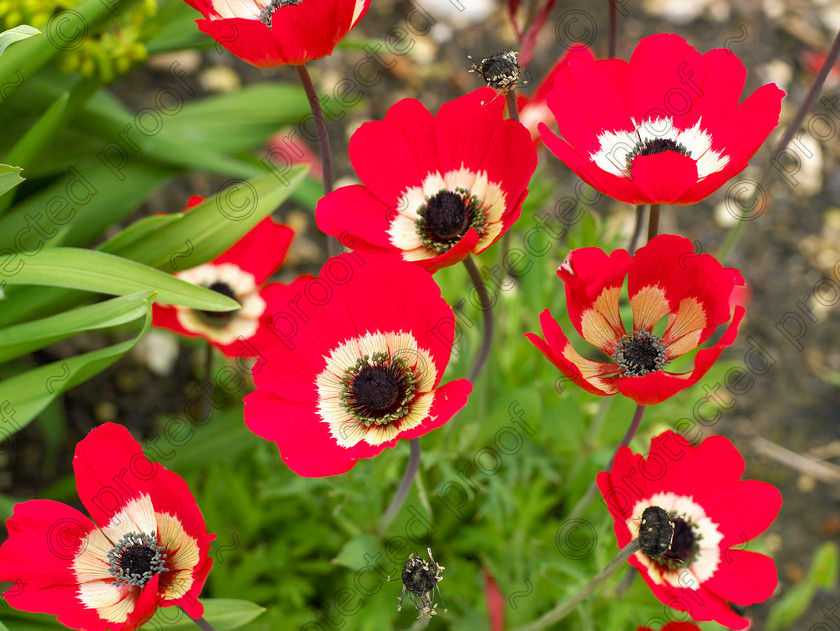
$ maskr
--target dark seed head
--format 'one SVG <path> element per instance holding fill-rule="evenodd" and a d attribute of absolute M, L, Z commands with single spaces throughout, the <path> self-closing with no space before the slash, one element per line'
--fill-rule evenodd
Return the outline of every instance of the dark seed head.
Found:
<path fill-rule="evenodd" d="M 674 527 L 673 538 L 668 551 L 662 555 L 662 558 L 673 563 L 668 565 L 681 565 L 696 554 L 698 547 L 697 537 L 691 524 L 681 517 L 672 517 L 671 521 Z"/>
<path fill-rule="evenodd" d="M 287 6 L 297 5 L 301 3 L 302 0 L 271 0 L 260 12 L 259 19 L 271 29 L 272 27 L 272 16 L 277 9 Z"/>
<path fill-rule="evenodd" d="M 661 369 L 670 362 L 668 355 L 668 345 L 664 343 L 660 337 L 648 331 L 634 331 L 624 336 L 615 347 L 611 356 L 620 369 L 620 376 L 624 377 L 635 376 L 642 376 Z"/>
<path fill-rule="evenodd" d="M 649 557 L 658 558 L 671 548 L 675 528 L 669 517 L 668 513 L 662 508 L 655 506 L 649 506 L 642 514 L 638 538 L 641 550 Z"/>
<path fill-rule="evenodd" d="M 403 583 L 408 591 L 414 594 L 419 595 L 430 592 L 437 585 L 437 579 L 438 565 L 434 562 L 428 562 L 421 559 L 417 556 L 411 556 L 404 566 L 401 577 Z"/>
<path fill-rule="evenodd" d="M 470 72 L 476 72 L 481 75 L 489 86 L 499 89 L 508 90 L 519 81 L 520 75 L 520 68 L 518 62 L 518 52 L 514 51 L 507 51 L 498 53 L 490 57 L 484 59 L 478 64 L 473 63 Z"/>
<path fill-rule="evenodd" d="M 692 153 L 684 146 L 671 139 L 663 138 L 657 138 L 653 139 L 647 139 L 638 141 L 632 151 L 628 153 L 625 159 L 626 170 L 630 171 L 634 161 L 637 156 L 647 156 L 672 151 L 690 157 Z"/>

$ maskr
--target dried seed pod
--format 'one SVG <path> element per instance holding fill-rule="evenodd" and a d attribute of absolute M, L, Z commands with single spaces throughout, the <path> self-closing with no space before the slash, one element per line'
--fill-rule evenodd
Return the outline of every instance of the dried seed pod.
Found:
<path fill-rule="evenodd" d="M 419 612 L 418 619 L 423 618 L 429 619 L 436 614 L 437 603 L 434 602 L 434 591 L 436 587 L 442 604 L 443 600 L 437 583 L 443 578 L 442 573 L 445 568 L 437 564 L 432 557 L 431 549 L 427 548 L 430 561 L 425 561 L 413 552 L 404 566 L 401 576 L 403 587 L 397 610 L 401 610 L 404 596 L 407 590 L 413 603 Z"/>
<path fill-rule="evenodd" d="M 520 68 L 518 62 L 518 52 L 514 51 L 501 52 L 481 60 L 480 65 L 473 62 L 470 72 L 476 72 L 481 75 L 489 86 L 502 90 L 506 93 L 519 82 L 520 74 Z M 471 55 L 467 58 L 472 60 Z"/>

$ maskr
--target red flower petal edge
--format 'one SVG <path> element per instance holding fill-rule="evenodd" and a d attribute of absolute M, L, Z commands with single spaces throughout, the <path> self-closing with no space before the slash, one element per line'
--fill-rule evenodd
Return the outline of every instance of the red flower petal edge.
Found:
<path fill-rule="evenodd" d="M 92 631 L 130 631 L 151 617 L 158 606 L 180 606 L 194 619 L 204 614 L 198 597 L 212 564 L 208 549 L 215 536 L 206 532 L 204 520 L 183 478 L 146 458 L 141 447 L 124 427 L 109 422 L 94 429 L 77 445 L 74 465 L 79 495 L 94 521 L 72 508 L 50 500 L 35 500 L 18 504 L 6 525 L 10 535 L 0 548 L 0 580 L 17 583 L 3 595 L 11 606 L 20 610 L 57 615 L 59 622 L 70 628 Z"/>

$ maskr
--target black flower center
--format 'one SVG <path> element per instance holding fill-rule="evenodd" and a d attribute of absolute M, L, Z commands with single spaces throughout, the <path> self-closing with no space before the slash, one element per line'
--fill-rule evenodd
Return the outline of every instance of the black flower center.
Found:
<path fill-rule="evenodd" d="M 662 556 L 654 560 L 658 563 L 672 569 L 690 565 L 694 560 L 699 550 L 699 542 L 700 536 L 695 532 L 695 528 L 690 521 L 678 516 L 673 516 L 669 519 L 674 526 L 673 536 L 670 547 Z"/>
<path fill-rule="evenodd" d="M 345 410 L 368 428 L 372 424 L 385 425 L 401 418 L 407 414 L 415 395 L 416 379 L 414 372 L 403 359 L 391 356 L 387 353 L 377 352 L 357 360 L 355 365 L 345 370 L 340 397 Z"/>
<path fill-rule="evenodd" d="M 637 156 L 647 156 L 672 151 L 690 157 L 692 153 L 683 145 L 678 143 L 671 139 L 663 138 L 638 140 L 632 151 L 627 154 L 626 159 L 626 170 L 630 171 L 634 161 Z"/>
<path fill-rule="evenodd" d="M 664 343 L 660 337 L 648 331 L 634 331 L 623 337 L 615 347 L 611 357 L 619 366 L 619 376 L 624 377 L 645 375 L 661 369 L 671 361 L 668 355 L 668 345 Z"/>
<path fill-rule="evenodd" d="M 195 313 L 202 321 L 214 328 L 222 328 L 232 320 L 239 310 L 228 311 L 209 311 L 197 310 Z M 227 283 L 218 281 L 206 287 L 229 298 L 236 299 L 236 295 L 233 289 Z"/>
<path fill-rule="evenodd" d="M 165 547 L 157 544 L 157 539 L 154 533 L 149 534 L 130 532 L 122 537 L 115 547 L 108 553 L 109 573 L 115 577 L 114 585 L 126 584 L 142 588 L 155 575 L 166 571 L 165 562 L 167 555 L 163 553 Z"/>
<path fill-rule="evenodd" d="M 271 29 L 271 20 L 274 13 L 277 9 L 288 6 L 301 4 L 302 0 L 272 0 L 260 11 L 259 20 L 265 24 Z"/>
<path fill-rule="evenodd" d="M 433 196 L 426 198 L 426 202 L 416 211 L 420 218 L 414 221 L 416 232 L 422 239 L 423 245 L 440 253 L 446 252 L 462 238 L 469 228 L 474 228 L 481 235 L 485 230 L 485 219 L 479 199 L 464 189 L 456 189 L 455 191 L 441 190 Z"/>

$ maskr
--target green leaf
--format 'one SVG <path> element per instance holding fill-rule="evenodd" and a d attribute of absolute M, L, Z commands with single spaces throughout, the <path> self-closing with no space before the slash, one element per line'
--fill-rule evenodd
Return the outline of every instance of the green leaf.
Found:
<path fill-rule="evenodd" d="M 165 270 L 172 271 L 187 269 L 213 259 L 221 254 L 288 198 L 305 177 L 308 167 L 300 164 L 287 173 L 289 183 L 283 187 L 272 173 L 244 182 L 239 182 L 193 208 L 180 220 L 161 227 L 146 238 L 113 251 L 123 257 Z"/>
<path fill-rule="evenodd" d="M 255 619 L 266 610 L 262 607 L 249 601 L 232 599 L 201 599 L 200 601 L 204 606 L 204 619 L 218 631 L 233 630 L 245 625 Z M 197 627 L 195 621 L 186 616 L 179 608 L 173 607 L 169 608 L 159 608 L 149 622 L 141 628 L 155 629 L 164 628 L 174 630 L 194 631 Z"/>
<path fill-rule="evenodd" d="M 810 605 L 818 589 L 832 590 L 837 583 L 838 561 L 838 548 L 834 542 L 825 542 L 815 553 L 807 575 L 805 579 L 788 590 L 771 609 L 766 624 L 767 631 L 779 631 L 790 628 L 792 624 L 798 620 Z"/>
<path fill-rule="evenodd" d="M 102 252 L 111 253 L 116 253 L 134 243 L 139 241 L 164 225 L 181 219 L 183 215 L 179 213 L 172 213 L 170 214 L 149 216 L 141 219 L 128 226 L 116 235 L 96 248 Z"/>
<path fill-rule="evenodd" d="M 137 336 L 129 340 L 101 349 L 48 364 L 0 382 L 0 405 L 13 419 L 11 423 L 5 423 L 10 427 L 9 432 L 13 434 L 28 425 L 40 412 L 65 391 L 85 381 L 108 367 L 134 347 L 147 332 L 151 324 L 151 301 L 146 301 L 146 318 L 143 328 Z"/>
<path fill-rule="evenodd" d="M 65 115 L 70 96 L 69 92 L 64 92 L 28 130 L 24 136 L 13 146 L 6 156 L 6 161 L 13 164 L 29 165 L 53 136 L 58 128 L 65 120 Z M 0 200 L 0 215 L 4 212 L 12 202 L 13 195 Z"/>
<path fill-rule="evenodd" d="M 21 25 L 14 28 L 1 32 L 0 33 L 0 54 L 2 54 L 9 45 L 15 42 L 40 34 L 39 30 L 28 25 Z"/>
<path fill-rule="evenodd" d="M 7 284 L 40 285 L 69 288 L 115 295 L 124 295 L 140 291 L 157 291 L 159 301 L 203 310 L 226 311 L 240 308 L 235 301 L 217 292 L 186 282 L 168 274 L 133 261 L 97 251 L 75 248 L 47 248 L 25 262 L 13 276 L 8 277 Z"/>
<path fill-rule="evenodd" d="M 368 556 L 375 558 L 378 555 L 384 555 L 385 550 L 380 539 L 369 533 L 361 533 L 346 542 L 339 553 L 331 562 L 353 570 L 359 570 L 369 565 Z"/>
<path fill-rule="evenodd" d="M 25 180 L 21 177 L 18 175 L 22 170 L 22 168 L 4 164 L 0 164 L 0 195 L 2 195 Z"/>
<path fill-rule="evenodd" d="M 145 315 L 148 308 L 147 303 L 153 300 L 154 292 L 139 292 L 77 309 L 38 320 L 13 326 L 0 330 L 0 361 L 4 361 L 44 347 L 83 331 L 99 329 L 115 326 L 133 321 Z"/>

